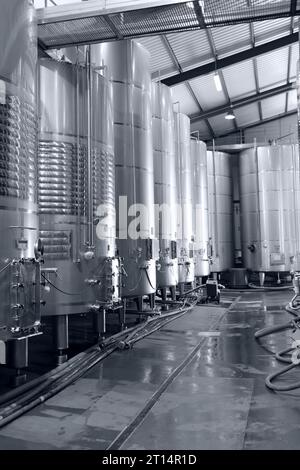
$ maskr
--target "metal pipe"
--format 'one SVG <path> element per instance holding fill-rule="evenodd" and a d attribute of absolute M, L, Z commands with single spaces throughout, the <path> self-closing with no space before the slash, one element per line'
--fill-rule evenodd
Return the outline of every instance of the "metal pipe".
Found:
<path fill-rule="evenodd" d="M 92 75 L 91 56 L 90 45 L 86 52 L 87 83 L 87 177 L 88 181 L 87 192 L 87 247 L 93 247 L 94 245 L 93 217 L 94 213 L 93 194 L 93 173 L 92 150 L 92 105 L 91 101 L 92 85 Z"/>
<path fill-rule="evenodd" d="M 79 51 L 77 46 L 77 60 L 76 64 L 77 72 L 76 97 L 76 117 L 77 137 L 76 135 L 77 141 L 77 193 L 77 222 L 76 229 L 77 233 L 75 261 L 80 261 L 81 233 L 81 201 L 80 192 L 81 182 L 80 159 L 80 85 L 79 62 Z"/>
<path fill-rule="evenodd" d="M 255 164 L 256 164 L 256 173 L 257 193 L 257 205 L 258 203 L 257 213 L 258 233 L 262 235 L 261 226 L 261 215 L 260 194 L 259 173 L 259 169 L 258 152 L 256 138 L 254 140 Z M 260 265 L 262 265 L 263 261 L 262 246 L 259 251 L 260 253 Z"/>
<path fill-rule="evenodd" d="M 217 259 L 219 256 L 219 242 L 218 223 L 217 210 L 218 206 L 217 201 L 217 197 L 216 176 L 216 164 L 215 160 L 216 156 L 215 149 L 215 140 L 213 140 L 213 168 L 214 188 L 214 223 L 215 227 L 214 234 L 214 238 L 213 245 L 214 243 L 215 255 Z"/>

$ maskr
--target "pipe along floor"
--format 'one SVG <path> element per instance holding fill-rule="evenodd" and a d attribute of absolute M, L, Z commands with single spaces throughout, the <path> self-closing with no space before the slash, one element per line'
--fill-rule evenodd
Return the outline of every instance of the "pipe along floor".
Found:
<path fill-rule="evenodd" d="M 270 336 L 258 343 L 254 339 L 254 332 L 258 329 L 287 321 L 290 317 L 283 309 L 292 296 L 290 292 L 251 292 L 244 293 L 224 293 L 221 305 L 201 306 L 135 345 L 133 349 L 114 353 L 87 373 L 84 377 L 42 405 L 0 430 L 0 449 L 121 449 L 125 450 L 144 449 L 150 450 L 161 449 L 300 449 L 300 390 L 279 394 L 268 391 L 264 383 L 266 375 L 282 367 L 274 358 L 272 352 L 282 349 L 291 343 L 288 332 Z M 292 381 L 299 380 L 300 368 L 283 379 Z"/>

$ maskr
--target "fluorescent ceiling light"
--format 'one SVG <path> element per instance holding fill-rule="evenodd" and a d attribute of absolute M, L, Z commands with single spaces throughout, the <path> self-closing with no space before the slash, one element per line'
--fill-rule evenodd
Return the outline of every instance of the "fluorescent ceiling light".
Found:
<path fill-rule="evenodd" d="M 235 118 L 235 116 L 232 110 L 228 112 L 225 117 L 226 120 L 234 120 Z"/>
<path fill-rule="evenodd" d="M 215 72 L 214 76 L 214 80 L 216 88 L 217 91 L 220 92 L 222 91 L 222 85 L 220 77 L 218 73 L 219 72 Z"/>

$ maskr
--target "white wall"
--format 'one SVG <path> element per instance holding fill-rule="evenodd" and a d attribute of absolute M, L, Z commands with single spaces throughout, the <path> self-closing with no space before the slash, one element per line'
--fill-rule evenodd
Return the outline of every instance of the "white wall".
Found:
<path fill-rule="evenodd" d="M 280 137 L 287 136 L 279 140 L 280 143 L 287 143 L 296 142 L 298 139 L 298 133 L 297 114 L 291 115 L 272 122 L 261 125 L 245 130 L 245 143 L 253 142 L 254 138 L 256 138 L 258 143 L 266 143 L 270 140 L 278 139 Z"/>
<path fill-rule="evenodd" d="M 233 133 L 227 136 L 216 139 L 216 145 L 227 145 L 243 143 L 243 138 L 245 143 L 253 143 L 255 138 L 256 138 L 258 144 L 261 143 L 267 143 L 284 136 L 286 136 L 278 141 L 280 143 L 293 143 L 298 141 L 298 128 L 297 113 L 284 117 L 265 124 L 258 125 L 244 130 L 244 137 L 241 132 Z"/>

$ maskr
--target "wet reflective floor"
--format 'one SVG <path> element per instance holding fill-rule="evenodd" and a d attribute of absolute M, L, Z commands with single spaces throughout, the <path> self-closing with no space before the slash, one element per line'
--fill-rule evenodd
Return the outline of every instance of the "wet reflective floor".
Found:
<path fill-rule="evenodd" d="M 253 336 L 257 329 L 282 323 L 292 318 L 283 309 L 292 296 L 291 292 L 272 292 L 264 293 L 252 291 L 248 293 L 224 293 L 222 305 L 201 306 L 135 345 L 133 350 L 116 352 L 67 389 L 0 431 L 0 449 L 148 449 L 300 449 L 300 390 L 286 393 L 274 393 L 265 388 L 265 376 L 283 367 L 273 358 L 273 353 L 291 344 L 289 331 L 271 336 L 257 343 Z M 283 379 L 285 382 L 300 380 L 300 368 Z"/>

